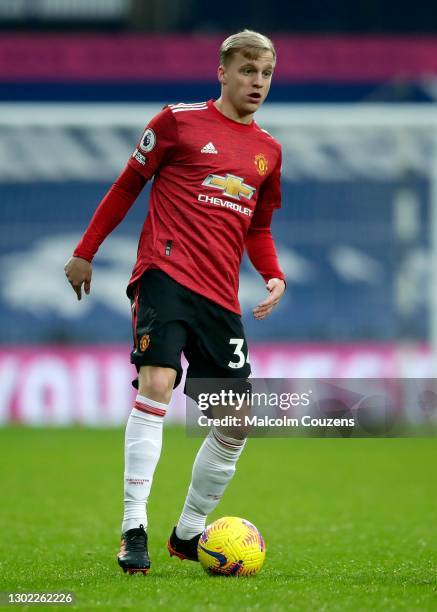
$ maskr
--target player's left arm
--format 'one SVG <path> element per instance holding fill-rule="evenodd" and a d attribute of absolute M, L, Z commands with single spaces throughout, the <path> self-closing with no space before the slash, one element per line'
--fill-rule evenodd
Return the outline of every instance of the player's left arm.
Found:
<path fill-rule="evenodd" d="M 266 283 L 266 287 L 269 293 L 268 297 L 257 305 L 253 310 L 254 317 L 258 320 L 262 320 L 271 313 L 273 309 L 279 302 L 285 290 L 285 276 L 280 268 L 273 238 L 271 232 L 271 222 L 273 213 L 273 209 L 260 209 L 255 213 L 246 238 L 246 248 L 249 258 L 257 271 L 261 274 Z"/>
<path fill-rule="evenodd" d="M 269 293 L 268 297 L 257 305 L 253 310 L 255 319 L 261 320 L 268 316 L 279 302 L 285 290 L 285 276 L 280 267 L 273 237 L 271 231 L 271 223 L 274 210 L 281 206 L 280 176 L 281 164 L 281 155 L 279 157 L 277 165 L 262 187 L 255 211 L 246 238 L 246 248 L 249 258 L 256 269 L 266 282 L 266 288 Z"/>

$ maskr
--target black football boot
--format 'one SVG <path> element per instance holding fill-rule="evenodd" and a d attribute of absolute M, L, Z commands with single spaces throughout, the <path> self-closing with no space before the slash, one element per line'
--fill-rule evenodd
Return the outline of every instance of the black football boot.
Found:
<path fill-rule="evenodd" d="M 198 561 L 198 557 L 197 548 L 199 539 L 201 534 L 195 536 L 189 540 L 181 540 L 176 534 L 176 528 L 175 526 L 167 543 L 167 547 L 171 557 L 176 555 L 179 559 L 184 560 Z"/>
<path fill-rule="evenodd" d="M 142 573 L 145 575 L 149 572 L 151 563 L 149 558 L 147 544 L 148 538 L 143 525 L 140 525 L 139 528 L 134 528 L 126 531 L 122 535 L 120 546 L 120 550 L 117 556 L 118 563 L 125 573 L 128 572 L 129 574 Z"/>

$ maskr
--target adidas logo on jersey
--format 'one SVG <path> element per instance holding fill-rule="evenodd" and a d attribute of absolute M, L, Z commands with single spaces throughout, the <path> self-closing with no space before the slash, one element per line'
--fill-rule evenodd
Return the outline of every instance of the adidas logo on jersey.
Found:
<path fill-rule="evenodd" d="M 210 142 L 206 144 L 201 150 L 202 153 L 217 154 L 218 154 L 218 152 L 214 146 L 212 142 Z"/>

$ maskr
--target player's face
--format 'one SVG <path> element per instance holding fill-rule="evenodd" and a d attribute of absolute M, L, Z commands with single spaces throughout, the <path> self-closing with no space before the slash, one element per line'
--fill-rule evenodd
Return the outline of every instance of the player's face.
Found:
<path fill-rule="evenodd" d="M 274 65 L 273 54 L 269 51 L 264 51 L 255 59 L 249 59 L 239 52 L 234 55 L 226 67 L 220 65 L 218 74 L 222 87 L 222 99 L 231 105 L 239 117 L 249 116 L 256 112 L 266 98 L 270 88 Z"/>

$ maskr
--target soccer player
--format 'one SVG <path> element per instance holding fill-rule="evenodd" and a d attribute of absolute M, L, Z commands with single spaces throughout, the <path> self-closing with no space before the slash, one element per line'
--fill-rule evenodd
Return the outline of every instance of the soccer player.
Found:
<path fill-rule="evenodd" d="M 181 381 L 181 351 L 188 360 L 187 378 L 213 378 L 246 379 L 250 374 L 247 344 L 241 320 L 238 298 L 239 269 L 245 247 L 251 261 L 266 283 L 268 296 L 252 310 L 257 321 L 264 319 L 279 301 L 285 289 L 284 276 L 280 269 L 270 228 L 273 211 L 280 206 L 281 149 L 279 143 L 256 124 L 253 117 L 269 92 L 276 56 L 272 42 L 262 34 L 246 30 L 228 37 L 221 45 L 218 76 L 222 95 L 215 101 L 169 104 L 150 121 L 124 170 L 99 205 L 85 233 L 65 266 L 65 273 L 79 300 L 90 291 L 92 271 L 91 262 L 101 243 L 121 221 L 149 179 L 154 177 L 148 211 L 139 242 L 137 259 L 127 290 L 132 306 L 134 341 L 131 359 L 138 371 L 138 394 L 127 423 L 125 439 L 124 513 L 118 562 L 124 571 L 148 573 L 150 566 L 147 544 L 147 505 L 154 472 L 161 452 L 163 421 L 174 389 Z M 245 443 L 245 434 L 240 430 L 213 428 L 203 442 L 194 463 L 191 482 L 179 520 L 172 532 L 167 545 L 171 555 L 197 561 L 197 540 L 205 527 L 207 515 L 214 510 L 232 476 Z"/>

